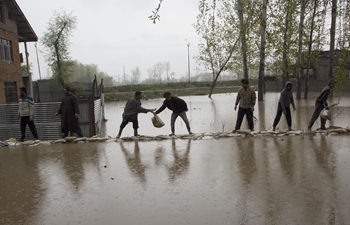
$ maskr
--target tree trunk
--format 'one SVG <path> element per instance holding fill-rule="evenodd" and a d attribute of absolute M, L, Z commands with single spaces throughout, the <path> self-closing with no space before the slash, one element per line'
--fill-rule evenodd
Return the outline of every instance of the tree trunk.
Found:
<path fill-rule="evenodd" d="M 60 83 L 62 86 L 63 87 L 65 86 L 64 81 L 62 75 L 61 63 L 60 58 L 58 47 L 58 42 L 57 42 L 54 44 L 55 48 L 57 63 L 58 75 L 58 79 Z"/>
<path fill-rule="evenodd" d="M 329 67 L 330 65 L 329 76 L 331 78 L 333 78 L 333 71 L 334 57 L 335 39 L 336 20 L 337 10 L 337 0 L 332 0 L 332 14 L 330 36 L 330 60 Z"/>
<path fill-rule="evenodd" d="M 267 0 L 263 0 L 263 2 L 261 14 L 261 20 L 260 29 L 261 35 L 260 33 L 261 38 L 260 51 L 260 59 L 259 72 L 258 91 L 258 101 L 263 101 L 264 89 L 265 66 L 265 59 L 266 39 L 266 24 L 267 4 Z"/>
<path fill-rule="evenodd" d="M 240 32 L 241 47 L 242 55 L 243 68 L 244 78 L 247 79 L 248 79 L 248 72 L 247 57 L 247 53 L 246 34 L 246 29 L 244 21 L 243 13 L 242 0 L 237 0 L 237 8 L 239 20 Z"/>
<path fill-rule="evenodd" d="M 289 80 L 288 71 L 288 39 L 289 23 L 289 19 L 291 12 L 290 8 L 289 10 L 289 5 L 290 3 L 288 2 L 285 19 L 285 27 L 283 37 L 283 54 L 282 52 L 283 67 L 282 72 L 283 70 L 282 81 L 283 87 L 285 86 L 286 82 L 287 81 Z"/>
<path fill-rule="evenodd" d="M 309 79 L 309 72 L 311 65 L 311 54 L 313 41 L 314 23 L 315 18 L 317 10 L 318 4 L 318 0 L 314 0 L 314 5 L 312 17 L 310 34 L 308 46 L 307 66 L 307 70 L 305 80 L 305 86 L 304 95 L 304 99 L 307 99 L 308 97 Z"/>
<path fill-rule="evenodd" d="M 215 73 L 215 70 L 213 66 L 212 67 L 213 76 L 215 77 L 212 83 L 208 98 L 209 97 L 210 99 L 212 95 L 218 79 L 222 71 L 224 71 L 227 64 L 230 60 L 233 54 L 235 48 L 240 38 L 238 37 L 235 42 L 231 49 L 230 50 L 229 54 L 225 61 L 222 65 L 217 73 Z"/>
<path fill-rule="evenodd" d="M 303 39 L 302 41 L 303 36 L 304 24 L 305 14 L 306 0 L 301 0 L 301 6 L 300 15 L 299 28 L 298 47 L 298 56 L 296 66 L 296 70 L 297 88 L 297 99 L 301 99 L 301 83 L 300 78 L 302 67 L 302 49 Z"/>

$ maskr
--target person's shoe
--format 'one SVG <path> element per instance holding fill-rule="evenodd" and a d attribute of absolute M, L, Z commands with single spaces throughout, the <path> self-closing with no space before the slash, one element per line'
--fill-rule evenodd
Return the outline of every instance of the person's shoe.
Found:
<path fill-rule="evenodd" d="M 307 134 L 311 134 L 312 132 L 311 128 L 307 128 L 306 132 Z"/>
<path fill-rule="evenodd" d="M 21 137 L 20 142 L 24 142 L 24 138 L 22 138 Z"/>
<path fill-rule="evenodd" d="M 326 130 L 326 127 L 321 127 L 320 130 Z"/>
<path fill-rule="evenodd" d="M 189 132 L 189 135 L 193 135 L 193 132 Z"/>
<path fill-rule="evenodd" d="M 236 133 L 237 131 L 235 128 L 232 132 L 232 133 Z"/>
<path fill-rule="evenodd" d="M 172 133 L 168 135 L 171 137 L 176 136 L 174 135 L 176 134 Z"/>
<path fill-rule="evenodd" d="M 120 139 L 120 137 L 122 136 L 118 135 L 117 134 L 116 139 Z"/>
<path fill-rule="evenodd" d="M 290 127 L 289 126 L 288 131 L 292 131 L 294 130 Z"/>
<path fill-rule="evenodd" d="M 276 127 L 272 127 L 274 128 L 271 130 L 275 132 L 276 131 Z"/>

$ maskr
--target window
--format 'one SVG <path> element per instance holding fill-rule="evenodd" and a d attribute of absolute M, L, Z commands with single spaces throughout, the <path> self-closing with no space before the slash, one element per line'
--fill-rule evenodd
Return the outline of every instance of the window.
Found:
<path fill-rule="evenodd" d="M 16 82 L 4 82 L 5 90 L 6 104 L 15 103 L 17 103 L 17 86 Z"/>
<path fill-rule="evenodd" d="M 13 62 L 12 47 L 12 43 L 11 41 L 6 39 L 0 38 L 0 57 L 2 61 L 9 62 Z"/>

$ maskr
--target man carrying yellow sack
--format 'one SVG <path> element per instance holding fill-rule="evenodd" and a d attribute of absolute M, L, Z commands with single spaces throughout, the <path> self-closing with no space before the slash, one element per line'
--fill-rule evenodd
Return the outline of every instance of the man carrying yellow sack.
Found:
<path fill-rule="evenodd" d="M 166 108 L 167 108 L 173 112 L 171 116 L 171 131 L 172 133 L 168 136 L 174 136 L 175 134 L 175 122 L 178 116 L 182 118 L 186 125 L 189 134 L 192 134 L 189 122 L 186 113 L 188 110 L 186 102 L 182 99 L 177 97 L 173 97 L 170 92 L 165 92 L 163 96 L 165 99 L 162 106 L 154 113 L 158 114 L 160 113 Z"/>

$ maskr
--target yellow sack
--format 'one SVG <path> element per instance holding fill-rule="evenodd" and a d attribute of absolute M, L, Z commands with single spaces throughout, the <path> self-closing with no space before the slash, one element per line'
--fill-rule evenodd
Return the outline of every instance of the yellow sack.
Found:
<path fill-rule="evenodd" d="M 163 127 L 165 125 L 163 121 L 156 115 L 152 118 L 152 122 L 154 126 L 154 127 L 159 128 Z"/>

